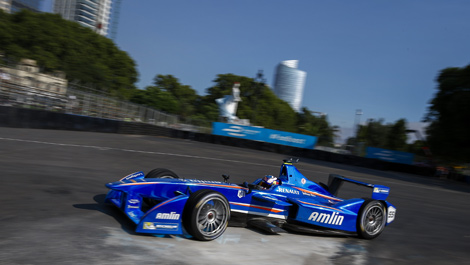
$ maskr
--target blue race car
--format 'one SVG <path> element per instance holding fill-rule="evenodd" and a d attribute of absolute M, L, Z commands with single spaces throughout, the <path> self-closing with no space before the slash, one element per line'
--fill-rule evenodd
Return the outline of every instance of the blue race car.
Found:
<path fill-rule="evenodd" d="M 386 200 L 390 190 L 387 186 L 370 184 L 346 178 L 342 176 L 330 174 L 327 185 L 311 181 L 301 174 L 293 164 L 299 160 L 288 159 L 282 164 L 279 177 L 267 176 L 256 180 L 252 183 L 234 184 L 228 182 L 229 177 L 224 175 L 224 182 L 189 179 L 181 179 L 172 171 L 160 168 L 151 171 L 145 175 L 141 172 L 131 174 L 116 182 L 105 184 L 110 189 L 104 201 L 119 207 L 136 225 L 136 232 L 141 233 L 184 235 L 188 234 L 199 240 L 207 241 L 215 239 L 224 233 L 229 223 L 235 226 L 251 226 L 272 234 L 288 231 L 302 233 L 337 235 L 355 235 L 367 239 L 376 238 L 395 218 L 396 208 Z M 344 181 L 371 188 L 372 192 L 371 198 L 357 198 L 345 200 L 335 196 Z"/>

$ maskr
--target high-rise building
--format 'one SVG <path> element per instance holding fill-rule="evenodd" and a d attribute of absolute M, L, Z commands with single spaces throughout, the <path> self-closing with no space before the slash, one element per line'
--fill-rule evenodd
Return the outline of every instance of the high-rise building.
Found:
<path fill-rule="evenodd" d="M 11 7 L 11 0 L 0 0 L 0 10 L 2 10 L 7 13 L 10 13 Z"/>
<path fill-rule="evenodd" d="M 277 66 L 275 75 L 274 84 L 274 93 L 281 99 L 287 102 L 296 112 L 300 111 L 302 101 L 303 93 L 306 77 L 306 72 L 297 69 L 298 65 L 298 60 L 286 60 L 288 61 L 283 61 Z"/>
<path fill-rule="evenodd" d="M 14 13 L 19 11 L 22 9 L 27 9 L 36 12 L 40 12 L 40 5 L 42 1 L 43 0 L 0 0 L 0 9 L 1 9 L 7 13 Z"/>
<path fill-rule="evenodd" d="M 65 20 L 75 21 L 84 26 L 90 28 L 95 31 L 99 34 L 104 36 L 108 36 L 110 18 L 111 16 L 111 8 L 112 0 L 55 0 L 54 4 L 53 13 L 59 13 Z"/>

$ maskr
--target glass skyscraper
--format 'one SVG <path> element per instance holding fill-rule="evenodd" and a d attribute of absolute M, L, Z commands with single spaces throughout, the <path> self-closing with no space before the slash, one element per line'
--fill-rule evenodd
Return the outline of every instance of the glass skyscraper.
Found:
<path fill-rule="evenodd" d="M 40 7 L 42 0 L 0 0 L 0 9 L 1 9 L 7 13 L 14 13 L 18 12 L 23 9 L 25 9 L 36 12 L 40 12 Z"/>
<path fill-rule="evenodd" d="M 75 21 L 84 26 L 92 29 L 100 35 L 107 36 L 109 27 L 112 0 L 55 0 L 54 5 L 54 13 L 59 13 L 63 18 L 68 20 Z"/>
<path fill-rule="evenodd" d="M 283 61 L 277 66 L 275 75 L 274 84 L 274 93 L 281 99 L 287 102 L 296 112 L 300 111 L 303 96 L 303 92 L 306 78 L 306 72 L 297 69 L 298 65 L 298 60 L 286 60 L 288 61 Z"/>

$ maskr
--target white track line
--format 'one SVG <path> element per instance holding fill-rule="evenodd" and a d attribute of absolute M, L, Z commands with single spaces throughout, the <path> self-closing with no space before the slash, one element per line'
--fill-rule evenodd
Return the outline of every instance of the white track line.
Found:
<path fill-rule="evenodd" d="M 87 148 L 96 149 L 102 151 L 110 151 L 108 150 L 118 151 L 138 153 L 160 155 L 181 157 L 190 158 L 212 160 L 226 162 L 240 163 L 245 164 L 270 167 L 276 167 L 274 166 L 265 164 L 255 163 L 243 161 L 224 159 L 209 157 L 198 156 L 182 154 L 147 151 L 128 149 L 109 147 L 100 146 L 86 145 L 69 144 L 61 143 L 48 142 L 32 140 L 17 139 L 11 138 L 6 138 L 0 137 L 0 140 L 11 141 L 40 144 L 59 146 L 72 147 Z"/>
<path fill-rule="evenodd" d="M 265 164 L 248 162 L 244 161 L 224 159 L 208 157 L 180 154 L 137 150 L 108 147 L 88 145 L 83 145 L 71 144 L 48 142 L 41 141 L 20 139 L 10 138 L 6 138 L 0 137 L 0 140 L 11 141 L 40 144 L 59 146 L 73 147 L 86 148 L 90 148 L 105 151 L 111 150 L 116 151 L 130 152 L 137 153 L 159 155 L 181 157 L 189 158 L 210 160 L 226 162 L 245 164 L 266 167 L 279 168 L 276 166 Z M 398 180 L 394 181 L 386 180 L 382 180 L 381 183 L 391 183 L 404 186 L 412 187 L 429 190 L 439 191 L 443 191 L 451 193 L 461 193 L 465 194 L 465 192 L 450 190 L 444 188 L 436 187 L 427 187 L 422 185 L 409 183 Z M 370 181 L 374 182 L 376 180 L 369 177 L 364 176 L 356 177 L 356 178 L 365 181 Z M 304 171 L 314 172 L 322 174 L 329 174 L 329 172 L 316 171 L 310 170 L 306 170 Z"/>

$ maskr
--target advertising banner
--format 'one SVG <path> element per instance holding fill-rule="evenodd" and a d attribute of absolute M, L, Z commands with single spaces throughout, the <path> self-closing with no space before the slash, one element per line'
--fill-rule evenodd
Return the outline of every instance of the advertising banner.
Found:
<path fill-rule="evenodd" d="M 367 147 L 366 150 L 366 157 L 369 158 L 373 158 L 385 161 L 390 162 L 405 164 L 412 164 L 414 159 L 414 154 L 405 152 L 395 151 L 390 150 L 386 149 L 371 147 Z"/>
<path fill-rule="evenodd" d="M 299 134 L 256 127 L 222 123 L 218 122 L 213 122 L 213 134 L 217 135 L 233 137 L 266 142 L 296 147 L 303 148 L 313 149 L 317 141 L 317 137 L 313 136 Z"/>

